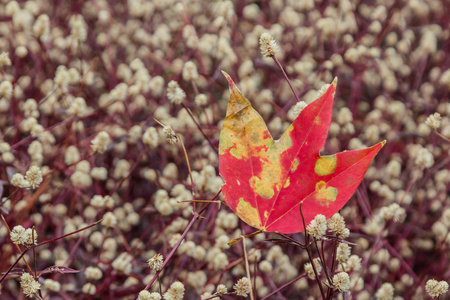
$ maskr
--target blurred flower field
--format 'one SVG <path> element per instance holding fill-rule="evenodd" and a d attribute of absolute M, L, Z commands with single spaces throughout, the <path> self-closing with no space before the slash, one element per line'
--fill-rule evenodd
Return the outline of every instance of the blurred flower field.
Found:
<path fill-rule="evenodd" d="M 316 0 L 220 1 L 194 0 L 63 1 L 47 0 L 16 1 L 0 0 L 0 243 L 0 299 L 138 299 L 143 300 L 216 299 L 418 299 L 449 299 L 450 257 L 450 5 L 444 0 L 351 0 L 327 1 Z M 277 140 L 304 107 L 323 93 L 322 87 L 338 78 L 332 121 L 323 154 L 362 149 L 386 140 L 355 193 L 343 209 L 327 221 L 317 218 L 308 232 L 283 236 L 266 232 L 228 246 L 228 242 L 255 231 L 236 216 L 224 203 L 218 166 L 219 137 L 230 93 L 221 69 L 228 73 L 266 122 L 273 137 Z M 280 62 L 301 102 L 297 101 L 273 56 Z M 314 240 L 307 251 L 289 239 L 302 243 Z M 269 48 L 260 47 L 260 38 Z"/>

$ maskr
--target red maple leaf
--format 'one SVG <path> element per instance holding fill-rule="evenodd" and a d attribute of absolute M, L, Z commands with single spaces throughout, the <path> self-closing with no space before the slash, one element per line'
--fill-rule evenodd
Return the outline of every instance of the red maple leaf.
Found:
<path fill-rule="evenodd" d="M 304 232 L 300 206 L 307 226 L 317 214 L 322 214 L 328 219 L 344 206 L 362 180 L 369 165 L 385 142 L 381 142 L 367 149 L 342 152 L 322 157 L 319 153 L 324 146 L 331 120 L 333 100 L 337 81 L 335 80 L 324 94 L 303 109 L 300 114 L 287 129 L 279 140 L 274 141 L 263 119 L 252 107 L 250 103 L 236 86 L 228 74 L 224 73 L 229 83 L 231 92 L 226 115 L 220 135 L 219 152 L 219 172 L 225 182 L 222 189 L 227 205 L 246 223 L 263 231 L 285 233 Z"/>

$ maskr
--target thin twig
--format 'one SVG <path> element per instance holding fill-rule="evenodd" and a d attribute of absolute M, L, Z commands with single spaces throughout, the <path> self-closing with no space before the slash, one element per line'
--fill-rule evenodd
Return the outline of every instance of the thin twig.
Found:
<path fill-rule="evenodd" d="M 185 156 L 186 161 L 189 173 L 189 176 L 191 180 L 191 190 L 193 198 L 195 199 L 196 195 L 195 187 L 190 165 L 188 155 L 183 142 L 181 138 L 178 134 L 176 134 L 181 143 Z M 193 205 L 194 207 L 194 211 L 196 211 L 196 204 L 194 201 Z"/>
<path fill-rule="evenodd" d="M 33 253 L 34 267 L 34 277 L 37 278 L 37 276 L 36 269 L 37 271 L 36 262 L 36 254 L 35 247 L 32 248 Z M 35 230 L 35 226 L 33 226 L 32 229 L 32 238 L 33 244 L 35 239 L 34 234 Z"/>
<path fill-rule="evenodd" d="M 211 200 L 180 200 L 182 201 L 177 201 L 177 203 L 189 203 L 193 202 L 200 203 L 216 203 L 220 204 L 223 203 L 219 200 L 213 200 L 215 201 Z"/>
<path fill-rule="evenodd" d="M 98 224 L 104 220 L 102 219 L 99 220 L 95 222 L 94 223 L 82 228 L 70 233 L 64 235 L 53 239 L 42 242 L 32 247 L 38 247 L 52 242 L 66 237 L 77 233 L 85 230 Z"/>
<path fill-rule="evenodd" d="M 294 239 L 284 234 L 280 233 L 278 233 L 278 234 L 292 242 L 297 245 L 303 249 L 304 249 L 308 246 L 306 244 L 302 244 Z"/>
<path fill-rule="evenodd" d="M 265 232 L 264 231 L 260 229 L 261 230 L 259 230 L 247 235 L 239 237 L 240 238 L 232 239 L 232 240 L 228 242 L 228 246 L 230 246 L 236 242 L 242 240 L 244 238 L 249 238 L 261 233 Z"/>
<path fill-rule="evenodd" d="M 246 273 L 248 280 L 248 281 L 250 288 L 250 296 L 251 300 L 254 300 L 254 296 L 253 292 L 254 292 L 253 288 L 251 284 L 251 280 L 249 266 L 247 254 L 246 248 L 245 241 L 246 236 L 241 236 L 243 244 L 244 257 L 245 263 Z"/>
<path fill-rule="evenodd" d="M 25 254 L 29 249 L 30 248 L 26 248 L 20 255 L 16 260 L 4 274 L 0 280 L 0 284 L 4 279 L 10 272 L 20 260 Z"/>
<path fill-rule="evenodd" d="M 305 273 L 303 273 L 287 283 L 283 285 L 274 291 L 262 298 L 261 300 L 269 299 L 269 297 L 270 297 L 278 292 L 282 289 L 290 285 L 298 280 L 303 277 L 305 277 Z"/>
<path fill-rule="evenodd" d="M 440 137 L 446 141 L 450 143 L 450 139 L 446 137 L 440 133 L 435 129 L 433 129 L 433 132 Z"/>
<path fill-rule="evenodd" d="M 329 283 L 332 284 L 332 282 L 330 276 L 328 272 L 324 255 L 320 252 L 316 237 L 315 239 L 314 237 L 314 243 L 316 247 L 317 251 L 322 262 L 324 271 L 326 276 Z M 323 243 L 322 244 L 323 246 Z"/>
<path fill-rule="evenodd" d="M 201 213 L 206 210 L 207 206 L 208 208 L 210 204 L 209 202 L 206 206 L 201 209 L 198 213 L 194 212 L 194 215 L 190 222 L 185 229 L 179 240 L 172 250 L 168 255 L 163 264 L 161 268 L 154 276 L 146 286 L 146 287 L 143 289 L 148 290 L 168 263 L 177 250 L 183 240 L 195 222 L 200 216 Z M 219 193 L 213 198 L 214 200 L 219 194 Z M 138 298 L 135 299 L 138 300 Z"/>
<path fill-rule="evenodd" d="M 182 105 L 188 113 L 191 118 L 203 136 L 208 142 L 215 151 L 217 151 L 217 148 L 212 142 L 209 138 L 204 132 L 199 124 L 195 119 L 190 110 L 183 102 Z"/>
<path fill-rule="evenodd" d="M 334 246 L 333 257 L 331 273 L 334 274 L 336 266 L 337 251 L 338 245 L 338 241 L 336 240 L 334 240 Z"/>
<path fill-rule="evenodd" d="M 318 273 L 315 267 L 314 261 L 312 257 L 312 253 L 311 252 L 310 247 L 306 247 L 307 253 L 313 269 L 317 283 L 318 283 L 320 292 L 321 292 L 322 298 L 324 300 L 326 299 L 325 296 L 323 289 L 322 283 L 318 275 Z M 306 226 L 304 216 L 302 210 L 302 202 L 299 206 L 300 213 L 301 215 L 304 228 L 305 239 L 307 246 L 309 243 L 309 234 L 307 234 L 306 230 Z"/>
<path fill-rule="evenodd" d="M 291 83 L 287 75 L 284 70 L 284 69 L 279 61 L 276 57 L 275 55 L 272 57 L 277 64 L 281 70 L 289 85 L 298 103 L 300 100 Z"/>

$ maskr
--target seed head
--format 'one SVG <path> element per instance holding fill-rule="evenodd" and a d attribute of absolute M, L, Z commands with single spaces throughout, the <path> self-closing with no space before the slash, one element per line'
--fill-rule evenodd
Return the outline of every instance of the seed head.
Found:
<path fill-rule="evenodd" d="M 235 289 L 236 293 L 236 295 L 240 296 L 247 297 L 250 292 L 250 288 L 251 288 L 250 282 L 247 277 L 242 277 L 244 278 L 239 279 L 239 281 L 235 284 L 233 288 Z"/>
<path fill-rule="evenodd" d="M 266 32 L 266 33 L 261 34 L 259 42 L 260 42 L 260 46 L 261 54 L 265 57 L 272 57 L 276 55 L 279 50 L 279 48 L 276 42 L 272 36 L 271 34 Z"/>
<path fill-rule="evenodd" d="M 176 104 L 181 104 L 186 97 L 186 96 L 185 92 L 181 89 L 176 81 L 173 80 L 169 82 L 167 89 L 167 96 L 171 103 Z"/>
<path fill-rule="evenodd" d="M 344 272 L 342 272 L 333 276 L 333 283 L 336 288 L 340 291 L 342 292 L 346 292 L 349 291 L 350 287 L 350 279 L 348 274 Z"/>
<path fill-rule="evenodd" d="M 148 260 L 148 264 L 150 268 L 156 271 L 160 271 L 162 267 L 164 260 L 163 256 L 160 254 L 158 253 L 153 256 L 153 257 Z"/>
<path fill-rule="evenodd" d="M 167 140 L 170 144 L 174 144 L 178 142 L 179 140 L 178 136 L 175 133 L 171 127 L 167 125 L 163 127 L 163 132 Z"/>
<path fill-rule="evenodd" d="M 312 235 L 312 236 L 317 239 L 321 238 L 326 232 L 327 228 L 326 216 L 319 214 L 317 215 L 316 215 L 315 219 L 311 221 L 311 222 L 307 227 L 306 229 L 308 234 Z"/>
<path fill-rule="evenodd" d="M 36 188 L 41 184 L 43 180 L 42 173 L 39 167 L 35 166 L 33 166 L 26 172 L 25 179 L 31 188 L 35 189 Z"/>
<path fill-rule="evenodd" d="M 429 115 L 426 120 L 425 123 L 431 127 L 431 128 L 435 130 L 439 128 L 441 124 L 441 119 L 442 119 L 440 114 L 439 113 L 435 113 L 430 115 Z"/>
<path fill-rule="evenodd" d="M 23 290 L 23 292 L 26 296 L 31 298 L 34 297 L 37 292 L 40 288 L 40 283 L 34 279 L 32 275 L 28 273 L 24 273 L 21 277 L 21 281 L 20 283 Z"/>
<path fill-rule="evenodd" d="M 446 281 L 438 281 L 434 279 L 431 279 L 426 282 L 426 291 L 431 297 L 436 298 L 437 298 L 442 295 L 448 291 L 449 285 Z"/>
<path fill-rule="evenodd" d="M 109 145 L 111 140 L 109 134 L 106 132 L 101 130 L 91 142 L 91 147 L 94 152 L 99 152 L 97 153 L 103 154 L 106 150 Z"/>

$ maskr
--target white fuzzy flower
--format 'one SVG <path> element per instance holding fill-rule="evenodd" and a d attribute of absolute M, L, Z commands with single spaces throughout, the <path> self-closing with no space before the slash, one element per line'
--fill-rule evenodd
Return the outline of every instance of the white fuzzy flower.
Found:
<path fill-rule="evenodd" d="M 333 284 L 338 290 L 342 292 L 346 292 L 350 290 L 350 279 L 348 274 L 344 272 L 341 272 L 333 276 Z"/>
<path fill-rule="evenodd" d="M 311 222 L 307 227 L 306 229 L 308 234 L 312 235 L 312 236 L 317 239 L 321 238 L 326 232 L 327 228 L 326 216 L 319 214 L 317 215 L 316 215 L 315 219 L 311 221 Z"/>
<path fill-rule="evenodd" d="M 179 86 L 177 82 L 172 80 L 168 83 L 167 92 L 167 96 L 170 102 L 174 104 L 181 104 L 184 100 L 186 98 L 186 94 L 185 93 Z"/>
<path fill-rule="evenodd" d="M 21 281 L 20 283 L 21 287 L 23 290 L 23 292 L 26 296 L 31 298 L 34 297 L 38 290 L 39 290 L 41 286 L 39 282 L 35 280 L 33 276 L 31 274 L 27 273 L 23 273 L 21 277 Z"/>
<path fill-rule="evenodd" d="M 271 34 L 266 32 L 266 33 L 261 34 L 259 42 L 260 42 L 260 46 L 261 54 L 265 57 L 272 57 L 276 55 L 279 50 L 278 46 Z"/>
<path fill-rule="evenodd" d="M 431 297 L 436 298 L 437 298 L 442 295 L 448 291 L 449 285 L 446 281 L 438 281 L 434 279 L 431 279 L 426 282 L 426 291 Z"/>
<path fill-rule="evenodd" d="M 425 123 L 431 127 L 431 128 L 435 130 L 439 128 L 441 124 L 441 119 L 442 119 L 440 114 L 439 113 L 435 113 L 430 115 L 429 115 L 426 120 Z"/>
<path fill-rule="evenodd" d="M 108 133 L 104 131 L 99 132 L 97 135 L 91 142 L 91 147 L 93 151 L 102 154 L 105 152 L 111 141 L 110 137 Z"/>

